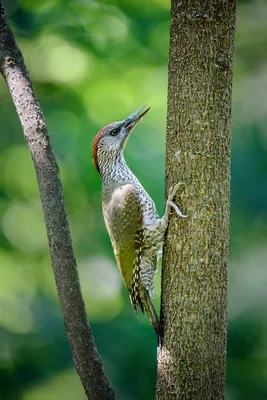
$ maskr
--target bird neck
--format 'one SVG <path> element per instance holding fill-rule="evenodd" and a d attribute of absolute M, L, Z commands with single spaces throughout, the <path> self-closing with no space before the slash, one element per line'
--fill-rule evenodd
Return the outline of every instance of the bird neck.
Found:
<path fill-rule="evenodd" d="M 98 158 L 98 162 L 99 172 L 101 176 L 103 183 L 108 183 L 112 182 L 117 183 L 128 183 L 129 178 L 133 175 L 130 169 L 126 163 L 122 152 L 114 154 L 109 153 L 100 155 L 102 156 Z"/>

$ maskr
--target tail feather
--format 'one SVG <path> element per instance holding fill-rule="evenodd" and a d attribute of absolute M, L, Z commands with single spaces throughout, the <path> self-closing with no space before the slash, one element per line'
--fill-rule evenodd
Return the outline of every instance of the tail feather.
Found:
<path fill-rule="evenodd" d="M 139 295 L 140 302 L 142 305 L 140 304 L 142 311 L 145 310 L 152 326 L 156 334 L 157 338 L 158 347 L 161 347 L 162 343 L 162 331 L 160 323 L 156 312 L 149 295 L 146 289 L 142 285 Z"/>
<path fill-rule="evenodd" d="M 138 295 L 138 299 L 139 305 L 143 314 L 144 314 L 144 307 L 140 297 L 140 295 Z"/>

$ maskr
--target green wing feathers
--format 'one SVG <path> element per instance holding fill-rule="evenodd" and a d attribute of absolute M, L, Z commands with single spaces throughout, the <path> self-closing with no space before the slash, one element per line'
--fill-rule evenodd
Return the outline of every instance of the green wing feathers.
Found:
<path fill-rule="evenodd" d="M 142 213 L 142 209 L 138 191 L 131 184 L 106 189 L 103 193 L 103 212 L 105 221 L 111 240 L 116 260 L 130 297 L 133 307 L 137 314 L 139 305 L 141 310 L 146 312 L 151 323 L 157 335 L 158 345 L 161 345 L 161 327 L 155 310 L 148 293 L 140 279 L 140 271 L 142 255 L 142 250 L 144 247 L 144 234 Z"/>
<path fill-rule="evenodd" d="M 136 236 L 137 232 L 142 231 L 143 227 L 142 210 L 138 192 L 132 185 L 128 184 L 128 185 L 119 186 L 109 191 L 107 189 L 103 195 L 103 212 L 105 221 L 111 240 L 116 260 L 122 276 L 128 291 L 130 291 L 133 275 L 134 261 L 137 256 L 136 249 Z M 141 258 L 138 258 L 139 262 Z"/>

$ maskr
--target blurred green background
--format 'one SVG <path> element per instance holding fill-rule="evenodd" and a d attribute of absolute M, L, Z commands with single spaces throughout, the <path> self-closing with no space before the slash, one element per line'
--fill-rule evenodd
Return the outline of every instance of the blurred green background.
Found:
<path fill-rule="evenodd" d="M 91 163 L 91 143 L 96 132 L 107 123 L 121 119 L 145 103 L 151 105 L 151 111 L 134 133 L 126 149 L 127 161 L 155 201 L 159 212 L 163 212 L 164 182 L 164 163 L 169 27 L 169 0 L 117 0 L 112 1 L 82 0 L 5 0 L 9 19 L 23 53 L 44 112 L 60 166 L 71 230 L 88 314 L 99 350 L 107 372 L 120 400 L 149 400 L 154 398 L 156 370 L 156 338 L 145 317 L 136 318 L 116 267 L 102 216 L 100 196 L 101 182 Z M 4 82 L 0 79 L 0 394 L 0 400 L 63 400 L 84 399 L 83 391 L 75 371 L 65 334 L 55 288 L 38 190 L 31 160 L 15 110 Z M 229 311 L 227 385 L 227 400 L 267 399 L 267 181 L 267 0 L 239 1 L 238 10 L 233 98 L 232 183 L 231 202 L 231 235 L 229 277 Z M 157 274 L 155 303 L 159 308 L 160 278 Z"/>

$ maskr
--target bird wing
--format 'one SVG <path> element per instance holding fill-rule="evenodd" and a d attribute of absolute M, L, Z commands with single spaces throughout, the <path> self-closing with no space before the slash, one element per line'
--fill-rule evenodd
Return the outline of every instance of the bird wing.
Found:
<path fill-rule="evenodd" d="M 127 184 L 110 189 L 103 192 L 103 212 L 105 221 L 111 240 L 116 260 L 122 276 L 130 295 L 132 303 L 137 312 L 139 300 L 140 267 L 144 235 L 142 209 L 138 191 L 133 185 Z"/>

